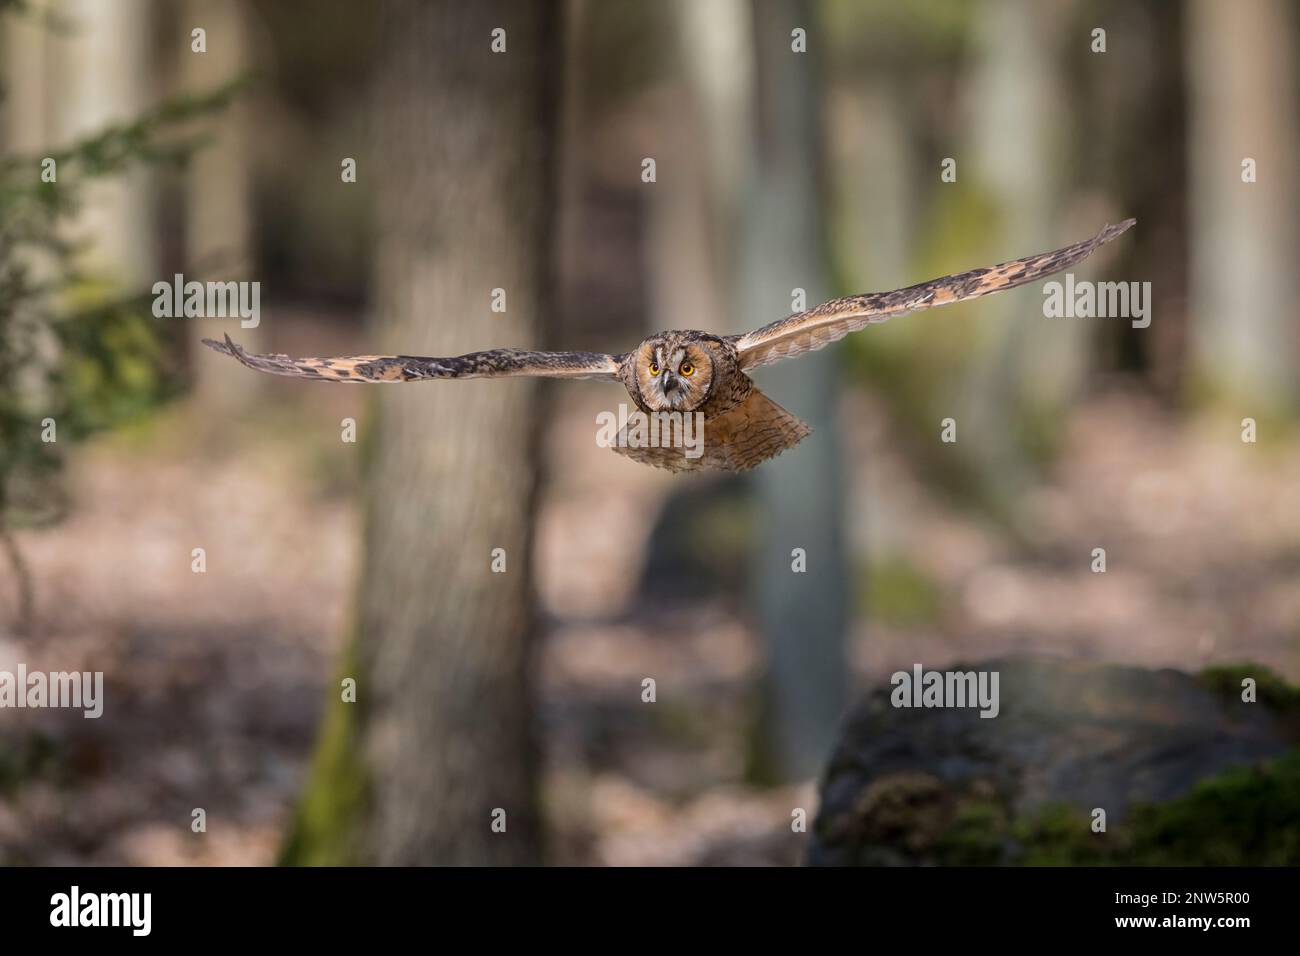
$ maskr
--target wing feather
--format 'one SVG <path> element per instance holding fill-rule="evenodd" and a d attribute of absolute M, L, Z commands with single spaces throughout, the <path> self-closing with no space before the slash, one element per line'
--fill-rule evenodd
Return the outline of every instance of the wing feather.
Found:
<path fill-rule="evenodd" d="M 280 354 L 250 354 L 226 335 L 224 343 L 205 338 L 202 342 L 217 351 L 235 358 L 249 368 L 277 375 L 302 377 L 325 381 L 365 383 L 405 382 L 435 379 L 526 376 L 562 378 L 618 378 L 618 357 L 602 353 L 582 352 L 549 352 L 514 349 L 496 349 L 451 357 L 391 356 L 368 355 L 331 358 L 295 358 Z"/>
<path fill-rule="evenodd" d="M 749 333 L 729 338 L 737 349 L 742 369 L 751 369 L 821 348 L 873 323 L 882 322 L 894 316 L 978 297 L 1029 283 L 1066 269 L 1088 257 L 1095 249 L 1126 231 L 1136 220 L 1128 219 L 1115 225 L 1109 225 L 1092 238 L 1054 251 L 949 276 L 890 292 L 853 295 L 828 301 L 811 310 L 784 318 Z"/>

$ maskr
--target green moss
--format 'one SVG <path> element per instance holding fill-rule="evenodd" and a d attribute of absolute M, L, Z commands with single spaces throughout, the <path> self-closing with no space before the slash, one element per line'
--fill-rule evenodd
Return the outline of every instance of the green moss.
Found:
<path fill-rule="evenodd" d="M 1242 682 L 1245 678 L 1253 678 L 1256 682 L 1257 702 L 1283 714 L 1300 709 L 1300 687 L 1292 685 L 1275 672 L 1264 666 L 1246 663 L 1220 665 L 1203 670 L 1197 676 L 1197 680 L 1210 691 L 1230 702 L 1241 702 Z"/>
<path fill-rule="evenodd" d="M 1020 826 L 1016 839 L 1024 845 L 1026 864 L 1113 864 L 1159 866 L 1217 865 L 1221 866 L 1300 865 L 1300 749 L 1255 767 L 1235 768 L 1198 783 L 1188 794 L 1168 802 L 1135 806 L 1123 821 L 1112 825 L 1106 834 L 1092 834 L 1088 815 L 1076 809 L 1063 807 L 1048 808 Z M 1228 702 L 1240 702 L 1243 678 L 1255 679 L 1259 703 L 1282 716 L 1300 714 L 1300 690 L 1266 667 L 1247 663 L 1212 666 L 1196 677 L 1202 685 Z"/>
<path fill-rule="evenodd" d="M 354 600 L 351 631 L 336 678 L 327 691 L 326 709 L 306 784 L 280 856 L 279 865 L 321 866 L 365 864 L 363 834 L 371 802 L 371 786 L 361 741 L 362 712 L 366 704 L 366 684 L 359 652 L 362 630 L 358 595 Z M 373 465 L 380 412 L 378 403 L 372 397 L 368 410 L 369 428 L 360 428 L 357 469 L 362 472 Z M 358 691 L 355 704 L 341 701 L 341 680 L 347 676 L 356 679 Z"/>
<path fill-rule="evenodd" d="M 1017 813 L 1013 808 L 1012 795 L 991 779 L 976 778 L 955 783 L 921 771 L 898 771 L 876 778 L 857 794 L 852 806 L 818 821 L 818 837 L 828 846 L 850 847 L 858 864 L 1090 866 L 1300 866 L 1300 751 L 1299 747 L 1274 760 L 1232 768 L 1201 781 L 1177 799 L 1134 805 L 1118 820 L 1112 811 L 1106 832 L 1093 832 L 1092 809 L 1059 802 Z M 1291 726 L 1300 715 L 1300 690 L 1265 667 L 1244 663 L 1209 668 L 1197 676 L 1201 684 L 1231 705 L 1240 702 L 1240 679 L 1249 676 L 1257 681 L 1259 705 L 1280 718 L 1281 727 Z"/>
<path fill-rule="evenodd" d="M 1099 833 L 1093 832 L 1091 815 L 1077 808 L 1062 804 L 1054 804 L 1042 808 L 1030 817 L 1016 822 L 1013 828 L 1014 841 L 1012 857 L 1008 862 L 1032 866 L 1100 865 L 1114 862 L 1115 832 Z"/>
<path fill-rule="evenodd" d="M 1201 783 L 1187 796 L 1167 803 L 1136 808 L 1125 828 L 1130 834 L 1127 862 L 1149 865 L 1300 866 L 1300 750 L 1258 767 L 1236 769 Z"/>
<path fill-rule="evenodd" d="M 937 847 L 945 862 L 954 865 L 985 866 L 998 864 L 1002 860 L 1008 823 L 1006 806 L 993 799 L 973 797 L 960 803 L 949 827 L 938 840 Z"/>
<path fill-rule="evenodd" d="M 937 862 L 953 865 L 1016 864 L 1038 866 L 1087 865 L 1168 866 L 1300 866 L 1300 750 L 1280 758 L 1256 767 L 1235 768 L 1198 784 L 1191 792 L 1173 801 L 1135 806 L 1121 823 L 1112 823 L 1104 833 L 1093 833 L 1090 812 L 1057 803 L 1009 824 L 1004 804 L 985 799 L 964 803 L 935 847 Z"/>
<path fill-rule="evenodd" d="M 308 779 L 279 861 L 281 865 L 318 866 L 363 864 L 360 835 L 369 801 L 368 779 L 361 753 L 359 727 L 360 690 L 357 703 L 342 702 L 340 691 L 342 676 L 353 677 L 362 685 L 358 675 L 356 642 L 354 638 L 345 656 L 339 679 L 332 684 Z"/>

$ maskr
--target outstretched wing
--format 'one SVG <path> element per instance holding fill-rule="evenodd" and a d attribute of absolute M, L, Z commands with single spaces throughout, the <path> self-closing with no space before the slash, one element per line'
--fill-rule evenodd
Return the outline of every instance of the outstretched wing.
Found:
<path fill-rule="evenodd" d="M 513 349 L 496 349 L 451 357 L 393 356 L 354 356 L 331 358 L 292 358 L 286 355 L 249 354 L 226 335 L 224 344 L 208 338 L 201 341 L 217 351 L 235 358 L 247 367 L 272 374 L 302 377 L 325 381 L 365 383 L 402 382 L 432 379 L 522 376 L 565 378 L 617 378 L 618 358 L 609 354 L 586 352 L 550 352 Z"/>
<path fill-rule="evenodd" d="M 750 369 L 819 349 L 869 324 L 885 321 L 893 316 L 977 297 L 1029 283 L 1063 270 L 1087 258 L 1096 248 L 1123 233 L 1136 222 L 1133 218 L 1108 226 L 1092 238 L 1058 250 L 949 276 L 890 292 L 854 295 L 828 301 L 808 311 L 789 316 L 746 334 L 729 338 L 738 351 L 741 369 Z"/>

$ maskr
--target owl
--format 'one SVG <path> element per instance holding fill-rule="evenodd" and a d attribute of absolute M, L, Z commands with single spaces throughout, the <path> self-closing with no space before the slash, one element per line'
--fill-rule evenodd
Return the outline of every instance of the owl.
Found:
<path fill-rule="evenodd" d="M 226 335 L 224 343 L 205 338 L 203 343 L 257 371 L 329 382 L 394 383 L 441 379 L 520 376 L 605 379 L 622 383 L 642 419 L 625 425 L 610 447 L 634 460 L 674 471 L 745 471 L 780 454 L 811 434 L 807 425 L 761 392 L 747 373 L 756 368 L 816 350 L 874 323 L 910 312 L 966 300 L 1033 282 L 1075 265 L 1135 223 L 1132 218 L 1105 228 L 1094 237 L 1058 250 L 948 276 L 893 291 L 845 296 L 736 336 L 694 330 L 661 332 L 644 339 L 634 350 L 621 354 L 495 349 L 451 357 L 428 357 L 400 355 L 311 358 L 249 354 Z M 703 441 L 683 443 L 684 430 L 696 422 Z"/>

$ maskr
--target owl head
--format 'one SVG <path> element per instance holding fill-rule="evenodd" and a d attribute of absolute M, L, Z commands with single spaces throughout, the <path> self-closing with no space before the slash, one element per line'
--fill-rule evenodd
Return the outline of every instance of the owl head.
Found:
<path fill-rule="evenodd" d="M 724 343 L 715 337 L 696 332 L 665 332 L 645 340 L 638 348 L 635 365 L 637 387 L 642 401 L 649 411 L 694 411 L 705 403 L 722 371 Z"/>

